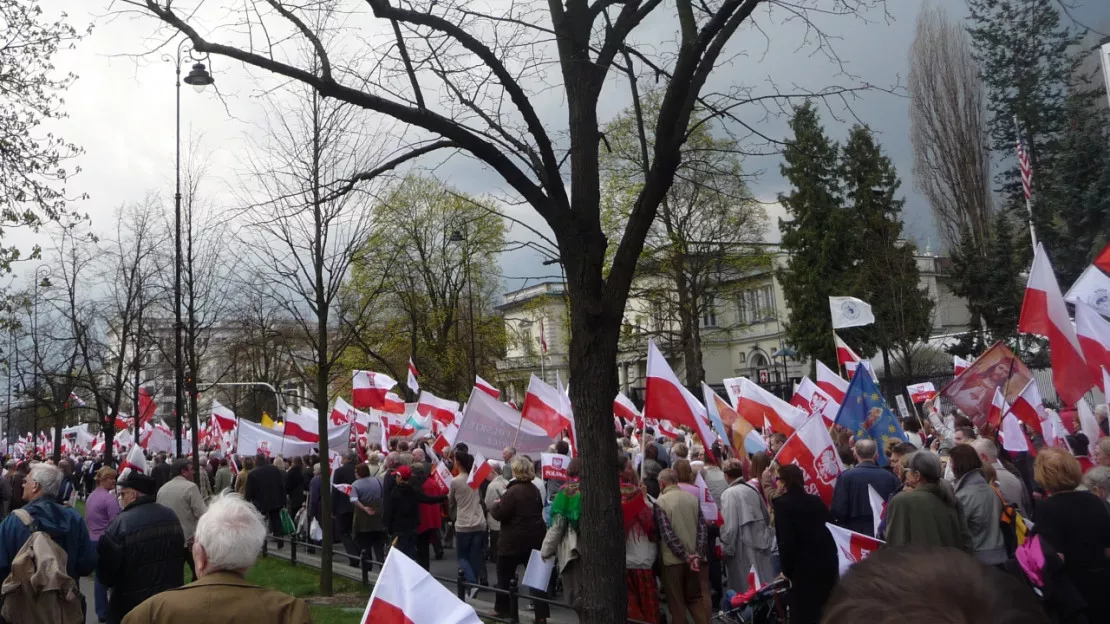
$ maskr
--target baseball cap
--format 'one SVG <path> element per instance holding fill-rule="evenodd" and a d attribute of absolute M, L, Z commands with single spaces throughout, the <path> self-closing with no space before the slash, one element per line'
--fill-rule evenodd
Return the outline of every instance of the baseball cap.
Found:
<path fill-rule="evenodd" d="M 406 465 L 399 465 L 395 471 L 398 477 L 402 479 L 407 480 L 411 478 L 412 472 L 411 468 Z"/>

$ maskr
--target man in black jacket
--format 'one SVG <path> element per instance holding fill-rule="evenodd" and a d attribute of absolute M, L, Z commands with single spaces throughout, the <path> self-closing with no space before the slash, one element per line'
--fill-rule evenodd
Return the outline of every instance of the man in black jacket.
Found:
<path fill-rule="evenodd" d="M 253 503 L 259 511 L 268 521 L 271 534 L 278 536 L 282 535 L 281 517 L 279 512 L 285 507 L 286 499 L 284 476 L 281 470 L 272 464 L 264 454 L 259 453 L 256 457 L 256 466 L 249 474 L 246 484 L 245 499 Z M 280 549 L 284 544 L 279 540 L 276 545 Z"/>
<path fill-rule="evenodd" d="M 124 509 L 109 525 L 97 543 L 98 558 L 97 577 L 103 585 L 110 589 L 108 623 L 118 624 L 130 610 L 148 598 L 161 592 L 184 585 L 184 560 L 185 539 L 180 523 L 173 511 L 155 502 L 156 482 L 152 477 L 132 471 L 119 485 Z"/>
<path fill-rule="evenodd" d="M 151 470 L 150 476 L 153 477 L 156 484 L 156 490 L 173 478 L 172 469 L 169 463 L 166 462 L 166 453 L 160 453 L 154 457 L 154 465 Z"/>
<path fill-rule="evenodd" d="M 352 531 L 353 525 L 354 507 L 347 496 L 338 495 L 338 492 L 332 492 L 333 508 L 333 529 L 336 535 L 340 536 L 344 547 L 349 557 L 349 565 L 356 568 L 359 564 L 358 554 L 359 550 L 354 540 Z M 355 467 L 359 459 L 357 453 L 349 452 L 344 459 L 343 464 L 335 470 L 332 482 L 336 484 L 353 484 L 356 479 Z"/>

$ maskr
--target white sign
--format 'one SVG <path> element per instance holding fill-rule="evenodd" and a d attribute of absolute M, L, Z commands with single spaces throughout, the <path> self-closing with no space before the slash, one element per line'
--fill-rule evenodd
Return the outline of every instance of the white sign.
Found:
<path fill-rule="evenodd" d="M 571 460 L 568 456 L 560 454 L 550 453 L 541 453 L 541 477 L 544 481 L 551 479 L 559 481 L 565 481 L 568 479 L 567 474 L 567 468 Z"/>
<path fill-rule="evenodd" d="M 898 409 L 903 419 L 909 419 L 911 415 L 910 414 L 906 403 L 905 398 L 902 394 L 897 394 L 895 397 Z"/>

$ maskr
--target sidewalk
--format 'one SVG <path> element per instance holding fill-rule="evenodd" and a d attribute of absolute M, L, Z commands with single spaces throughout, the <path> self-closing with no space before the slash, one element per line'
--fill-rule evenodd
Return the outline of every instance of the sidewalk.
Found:
<path fill-rule="evenodd" d="M 453 549 L 446 548 L 444 559 L 431 561 L 431 573 L 439 577 L 454 579 L 457 575 L 457 566 Z M 332 560 L 333 573 L 361 583 L 361 572 L 359 568 L 350 566 L 346 556 L 337 554 Z M 494 593 L 489 591 L 480 592 L 476 598 L 466 600 L 481 616 L 494 617 Z M 579 621 L 573 610 L 564 607 L 552 606 L 548 622 L 552 624 L 574 624 Z M 308 554 L 303 546 L 297 545 L 297 564 L 317 569 L 321 567 L 319 550 L 314 554 Z M 528 609 L 532 602 L 522 595 L 520 599 L 520 622 L 530 623 L 535 621 L 533 612 Z M 268 542 L 266 556 L 289 560 L 289 546 L 279 550 L 274 547 L 272 542 Z M 495 583 L 496 575 L 494 564 L 487 562 L 487 573 L 491 583 Z M 373 570 L 369 572 L 370 589 L 377 580 L 378 570 Z M 443 582 L 454 593 L 456 589 L 454 582 Z"/>

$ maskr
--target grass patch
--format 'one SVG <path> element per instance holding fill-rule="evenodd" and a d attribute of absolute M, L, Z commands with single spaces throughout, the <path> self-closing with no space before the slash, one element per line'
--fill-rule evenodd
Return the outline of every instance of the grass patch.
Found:
<path fill-rule="evenodd" d="M 311 605 L 310 610 L 314 624 L 358 624 L 363 613 L 364 608 L 327 606 Z"/>
<path fill-rule="evenodd" d="M 301 598 L 317 595 L 319 586 L 319 570 L 304 566 L 293 567 L 287 561 L 272 557 L 259 558 L 255 565 L 248 572 L 246 578 L 251 582 Z M 333 578 L 333 591 L 337 594 L 357 594 L 368 597 L 359 583 L 335 574 Z"/>
<path fill-rule="evenodd" d="M 79 512 L 82 517 L 85 517 L 85 501 L 81 500 L 77 500 L 74 505 L 75 509 Z"/>

